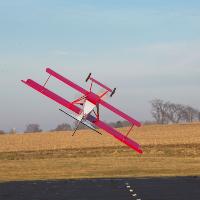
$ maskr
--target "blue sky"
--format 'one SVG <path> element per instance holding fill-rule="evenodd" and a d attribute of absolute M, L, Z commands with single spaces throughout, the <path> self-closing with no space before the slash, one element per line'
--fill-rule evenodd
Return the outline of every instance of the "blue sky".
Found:
<path fill-rule="evenodd" d="M 30 77 L 41 83 L 46 79 L 45 67 L 48 66 L 76 82 L 85 86 L 84 80 L 88 73 L 92 72 L 96 78 L 112 87 L 117 87 L 117 93 L 110 102 L 137 119 L 142 121 L 151 119 L 149 101 L 155 98 L 160 98 L 178 103 L 187 104 L 199 108 L 200 97 L 199 92 L 200 76 L 200 5 L 200 1 L 126 0 L 122 1 L 117 0 L 99 1 L 80 0 L 72 1 L 63 0 L 53 1 L 23 0 L 13 1 L 9 0 L 0 2 L 0 91 L 1 99 L 0 110 L 1 116 L 0 129 L 8 130 L 14 127 L 22 131 L 27 123 L 39 123 L 43 129 L 54 128 L 57 124 L 69 120 L 56 110 L 60 107 L 25 86 L 19 81 Z M 52 81 L 49 86 L 70 99 L 78 95 L 57 83 Z M 105 113 L 105 120 L 112 121 L 111 114 Z"/>

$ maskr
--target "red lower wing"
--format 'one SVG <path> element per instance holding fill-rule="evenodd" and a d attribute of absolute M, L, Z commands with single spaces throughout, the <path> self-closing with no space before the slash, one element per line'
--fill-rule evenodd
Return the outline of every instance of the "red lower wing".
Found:
<path fill-rule="evenodd" d="M 96 121 L 95 122 L 96 118 L 90 115 L 89 115 L 87 119 L 88 120 L 93 123 L 100 128 L 104 130 L 120 141 L 125 144 L 139 153 L 143 153 L 142 152 L 140 145 L 134 141 L 122 134 L 110 126 L 103 122 L 99 120 L 100 121 Z"/>

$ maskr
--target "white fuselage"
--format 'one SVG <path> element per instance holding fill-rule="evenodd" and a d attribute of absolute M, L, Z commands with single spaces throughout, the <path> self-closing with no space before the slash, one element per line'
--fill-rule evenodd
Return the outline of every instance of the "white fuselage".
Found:
<path fill-rule="evenodd" d="M 83 109 L 81 113 L 77 116 L 77 118 L 79 121 L 83 119 L 96 108 L 96 105 L 87 100 L 86 99 L 83 105 Z"/>

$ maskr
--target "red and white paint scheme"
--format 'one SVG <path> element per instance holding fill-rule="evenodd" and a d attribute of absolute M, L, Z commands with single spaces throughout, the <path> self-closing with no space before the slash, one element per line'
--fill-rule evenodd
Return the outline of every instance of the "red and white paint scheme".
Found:
<path fill-rule="evenodd" d="M 139 127 L 141 126 L 140 122 L 139 122 L 118 109 L 109 104 L 104 100 L 109 93 L 111 98 L 116 90 L 116 88 L 112 89 L 101 83 L 92 77 L 91 76 L 91 72 L 86 79 L 86 82 L 91 81 L 89 91 L 83 88 L 61 75 L 49 68 L 46 68 L 46 71 L 49 75 L 45 83 L 41 85 L 30 79 L 25 80 L 27 81 L 22 80 L 22 82 L 51 99 L 58 103 L 64 107 L 72 111 L 75 115 L 68 113 L 61 109 L 58 109 L 78 121 L 77 127 L 74 131 L 73 136 L 76 131 L 80 123 L 84 124 L 95 131 L 101 134 L 94 126 L 98 127 L 104 130 L 111 135 L 120 141 L 133 149 L 139 153 L 143 153 L 142 152 L 140 145 L 128 137 L 129 133 L 130 133 L 134 126 Z M 129 131 L 125 134 L 121 133 L 117 130 L 100 120 L 99 107 L 100 105 L 103 106 L 126 120 L 131 124 Z M 66 84 L 81 93 L 83 95 L 79 98 L 74 100 L 75 101 L 70 102 L 45 87 L 51 76 Z M 105 90 L 100 94 L 95 94 L 92 90 L 94 84 L 98 85 Z"/>

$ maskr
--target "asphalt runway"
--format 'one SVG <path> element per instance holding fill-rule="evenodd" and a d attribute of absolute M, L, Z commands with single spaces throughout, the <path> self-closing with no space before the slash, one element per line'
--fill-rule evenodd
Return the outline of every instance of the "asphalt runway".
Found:
<path fill-rule="evenodd" d="M 0 183 L 0 200 L 190 200 L 188 199 L 196 200 L 200 200 L 200 177 L 176 177 L 174 178 L 139 178 L 117 179 L 94 179 L 72 180 L 30 181 L 11 182 L 5 183 Z"/>

